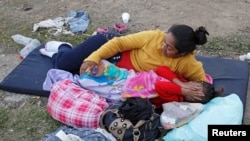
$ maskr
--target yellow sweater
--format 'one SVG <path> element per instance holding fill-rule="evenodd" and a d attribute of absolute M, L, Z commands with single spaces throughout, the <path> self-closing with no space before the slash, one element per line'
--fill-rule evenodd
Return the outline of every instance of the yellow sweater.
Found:
<path fill-rule="evenodd" d="M 109 41 L 105 44 L 99 49 L 94 52 L 87 58 L 83 61 L 93 61 L 97 63 L 102 59 L 106 59 L 113 56 L 119 52 L 128 51 L 126 50 L 131 50 L 130 53 L 131 61 L 134 67 L 138 71 L 144 71 L 155 70 L 157 66 L 168 66 L 172 70 L 177 73 L 181 74 L 187 79 L 191 81 L 197 81 L 201 80 L 205 81 L 206 80 L 205 76 L 205 72 L 203 68 L 202 63 L 195 58 L 195 52 L 186 55 L 181 57 L 176 58 L 172 58 L 166 57 L 163 53 L 162 49 L 162 45 L 163 41 L 166 36 L 165 32 L 158 30 L 152 30 L 148 31 L 145 31 L 120 37 L 116 37 Z"/>

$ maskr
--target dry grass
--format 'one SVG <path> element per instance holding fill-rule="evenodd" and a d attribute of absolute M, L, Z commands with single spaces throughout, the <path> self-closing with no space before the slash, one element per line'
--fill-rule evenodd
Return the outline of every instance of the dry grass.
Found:
<path fill-rule="evenodd" d="M 5 141 L 18 141 L 16 140 L 23 141 L 34 141 L 41 140 L 47 134 L 57 129 L 61 124 L 53 119 L 47 114 L 46 107 L 46 99 L 48 98 L 32 98 L 28 99 L 24 102 L 18 107 L 14 107 L 10 105 L 5 107 L 1 107 L 0 112 L 0 129 L 1 127 L 0 136 L 1 136 L 0 140 Z"/>

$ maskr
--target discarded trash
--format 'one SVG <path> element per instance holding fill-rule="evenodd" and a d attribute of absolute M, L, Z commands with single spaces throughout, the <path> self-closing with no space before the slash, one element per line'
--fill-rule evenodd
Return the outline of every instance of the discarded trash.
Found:
<path fill-rule="evenodd" d="M 248 54 L 241 55 L 239 56 L 239 60 L 243 61 L 248 60 L 250 60 L 250 53 L 246 53 Z"/>
<path fill-rule="evenodd" d="M 239 60 L 244 61 L 245 61 L 246 57 L 246 55 L 240 55 L 239 58 Z"/>
<path fill-rule="evenodd" d="M 17 35 L 13 35 L 12 38 L 16 43 L 24 45 L 24 48 L 21 49 L 20 54 L 20 59 L 24 59 L 32 50 L 41 45 L 40 41 L 36 39 L 34 39 L 27 37 L 24 36 L 19 34 L 15 34 Z"/>
<path fill-rule="evenodd" d="M 36 32 L 40 27 L 45 28 L 54 28 L 52 29 L 57 30 L 52 34 L 56 36 L 57 34 L 58 36 L 60 32 L 61 33 L 66 29 L 63 27 L 65 23 L 65 19 L 61 17 L 59 17 L 54 19 L 49 19 L 42 21 L 41 21 L 38 23 L 34 24 L 33 28 L 33 32 Z"/>
<path fill-rule="evenodd" d="M 122 14 L 122 19 L 124 23 L 128 23 L 130 18 L 130 17 L 129 13 L 126 13 L 126 12 Z"/>
<path fill-rule="evenodd" d="M 28 11 L 32 9 L 32 7 L 25 7 L 24 6 L 23 11 Z"/>
<path fill-rule="evenodd" d="M 87 12 L 80 10 L 72 10 L 74 11 L 70 11 L 67 13 L 67 17 L 65 22 L 68 24 L 69 24 L 70 28 L 71 31 L 76 34 L 81 34 L 85 32 L 87 30 L 90 20 Z"/>
<path fill-rule="evenodd" d="M 70 35 L 79 34 L 83 34 L 87 29 L 89 25 L 90 21 L 89 17 L 87 12 L 80 10 L 72 10 L 67 13 L 67 17 L 66 18 L 60 17 L 58 17 L 54 19 L 48 19 L 40 22 L 33 25 L 33 32 L 36 32 L 40 27 L 47 28 L 51 28 L 48 32 L 56 36 L 60 34 L 72 34 Z M 70 29 L 71 30 L 65 30 L 68 29 L 68 25 Z"/>
<path fill-rule="evenodd" d="M 32 38 L 26 37 L 22 35 L 18 34 L 11 36 L 14 41 L 19 44 L 21 44 L 25 46 L 31 42 L 32 40 Z"/>
<path fill-rule="evenodd" d="M 33 39 L 32 41 L 23 48 L 22 48 L 20 52 L 20 57 L 19 55 L 20 59 L 23 59 L 31 52 L 37 47 L 41 45 L 40 41 L 36 39 Z"/>

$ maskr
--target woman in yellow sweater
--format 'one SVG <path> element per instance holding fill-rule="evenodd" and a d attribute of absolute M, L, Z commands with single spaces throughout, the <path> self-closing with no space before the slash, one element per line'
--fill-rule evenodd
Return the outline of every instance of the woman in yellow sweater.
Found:
<path fill-rule="evenodd" d="M 205 72 L 200 61 L 196 60 L 195 55 L 196 45 L 201 45 L 207 43 L 207 35 L 210 35 L 202 25 L 194 31 L 189 25 L 172 25 L 167 32 L 159 30 L 151 30 L 118 37 L 113 34 L 98 34 L 91 37 L 79 45 L 73 48 L 69 43 L 57 42 L 53 41 L 49 42 L 45 45 L 45 48 L 39 51 L 43 54 L 52 57 L 52 61 L 56 68 L 78 73 L 82 74 L 86 71 L 92 70 L 100 61 L 102 59 L 108 59 L 112 62 L 115 62 L 118 67 L 133 69 L 136 71 L 144 71 L 155 70 L 159 66 L 167 66 L 176 73 L 182 74 L 188 81 L 206 81 Z M 190 89 L 199 89 L 193 86 L 187 85 L 190 83 L 184 84 L 178 80 L 174 80 L 174 82 Z"/>

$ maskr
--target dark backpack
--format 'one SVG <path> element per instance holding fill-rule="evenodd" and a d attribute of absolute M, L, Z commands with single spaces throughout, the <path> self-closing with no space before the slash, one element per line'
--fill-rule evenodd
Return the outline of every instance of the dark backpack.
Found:
<path fill-rule="evenodd" d="M 160 122 L 160 116 L 154 112 L 153 107 L 149 100 L 148 99 L 140 98 L 129 98 L 120 105 L 117 105 L 113 106 L 108 109 L 101 115 L 100 124 L 101 128 L 105 129 L 106 130 L 114 136 L 119 141 L 153 141 L 158 138 L 159 138 L 160 134 L 160 128 L 159 130 Z"/>

